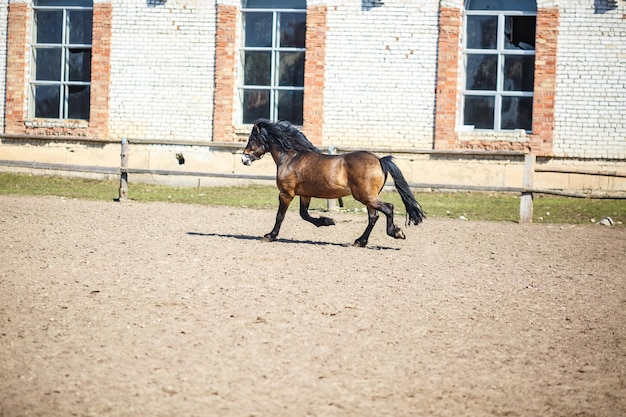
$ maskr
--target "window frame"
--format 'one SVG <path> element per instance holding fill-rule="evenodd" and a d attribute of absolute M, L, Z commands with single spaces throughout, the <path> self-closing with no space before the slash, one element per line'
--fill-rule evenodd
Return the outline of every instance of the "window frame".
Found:
<path fill-rule="evenodd" d="M 241 10 L 241 45 L 239 49 L 238 84 L 237 86 L 238 94 L 239 123 L 246 125 L 250 123 L 244 122 L 244 95 L 246 90 L 269 90 L 270 111 L 269 119 L 277 122 L 279 109 L 278 110 L 279 101 L 278 96 L 280 91 L 300 91 L 304 95 L 304 79 L 302 86 L 280 86 L 280 53 L 301 52 L 306 58 L 306 38 L 304 48 L 290 47 L 284 47 L 280 46 L 280 13 L 299 13 L 305 15 L 305 25 L 307 12 L 306 8 L 291 8 L 277 7 L 273 8 L 243 7 Z M 272 41 L 270 47 L 246 47 L 245 31 L 246 13 L 272 13 Z M 245 56 L 246 52 L 270 52 L 270 85 L 249 85 L 245 84 Z"/>
<path fill-rule="evenodd" d="M 493 129 L 474 128 L 475 131 L 488 132 L 511 132 L 524 128 L 503 129 L 501 117 L 502 109 L 502 99 L 509 97 L 527 97 L 532 99 L 534 95 L 534 86 L 532 91 L 504 91 L 505 58 L 512 56 L 536 56 L 536 42 L 533 50 L 514 49 L 505 49 L 505 31 L 506 17 L 534 17 L 536 26 L 537 11 L 499 10 L 487 10 L 465 9 L 463 14 L 462 69 L 460 111 L 461 126 L 474 126 L 465 122 L 465 104 L 467 96 L 494 97 L 494 116 Z M 496 90 L 475 90 L 467 89 L 467 70 L 468 56 L 474 54 L 497 55 Z M 496 49 L 480 49 L 467 47 L 468 39 L 468 16 L 497 16 L 498 23 L 496 45 Z M 532 119 L 531 121 L 531 129 L 524 129 L 528 133 L 532 133 Z M 536 64 L 533 64 L 533 76 L 534 76 Z M 534 112 L 534 102 L 532 111 Z M 535 41 L 537 36 L 535 32 Z"/>
<path fill-rule="evenodd" d="M 93 57 L 93 2 L 91 6 L 59 5 L 49 5 L 41 6 L 33 3 L 32 29 L 30 47 L 30 61 L 29 92 L 28 119 L 68 120 L 82 120 L 89 121 L 90 116 L 92 77 L 93 71 L 90 67 L 89 81 L 69 81 L 69 64 L 68 57 L 70 49 L 83 49 L 91 51 L 90 56 Z M 63 23 L 61 38 L 61 43 L 37 43 L 37 15 L 38 11 L 61 11 Z M 60 80 L 36 80 L 37 50 L 49 48 L 61 48 L 61 69 Z M 91 11 L 92 21 L 91 41 L 89 44 L 69 43 L 69 28 L 68 11 Z M 58 117 L 36 117 L 36 86 L 59 86 L 60 90 L 59 99 L 59 110 Z M 89 88 L 89 102 L 87 108 L 87 119 L 68 118 L 69 88 L 75 86 L 85 86 Z"/>

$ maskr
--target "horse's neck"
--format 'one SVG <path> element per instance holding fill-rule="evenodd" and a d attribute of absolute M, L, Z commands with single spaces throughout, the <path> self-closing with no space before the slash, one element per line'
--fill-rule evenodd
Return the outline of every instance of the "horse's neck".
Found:
<path fill-rule="evenodd" d="M 294 152 L 286 151 L 281 147 L 276 144 L 272 143 L 270 145 L 270 152 L 277 166 L 279 166 L 284 163 L 289 159 Z"/>

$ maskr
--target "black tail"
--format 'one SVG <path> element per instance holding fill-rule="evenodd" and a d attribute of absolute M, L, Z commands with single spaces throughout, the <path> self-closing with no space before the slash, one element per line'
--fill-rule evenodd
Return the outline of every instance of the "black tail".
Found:
<path fill-rule="evenodd" d="M 421 207 L 413 195 L 408 184 L 399 168 L 392 160 L 393 156 L 387 156 L 380 159 L 381 166 L 385 174 L 389 173 L 393 179 L 397 190 L 399 193 L 407 211 L 407 219 L 406 224 L 409 225 L 412 223 L 416 225 L 422 222 L 426 217 Z"/>

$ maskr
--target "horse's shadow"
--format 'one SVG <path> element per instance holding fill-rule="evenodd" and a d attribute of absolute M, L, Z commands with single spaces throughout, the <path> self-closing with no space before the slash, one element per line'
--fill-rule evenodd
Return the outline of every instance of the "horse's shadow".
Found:
<path fill-rule="evenodd" d="M 308 245 L 319 246 L 351 247 L 354 245 L 330 242 L 306 240 L 302 240 L 279 238 L 273 243 L 284 243 Z M 253 241 L 260 241 L 261 237 L 257 236 L 215 233 L 204 233 L 191 231 L 186 234 L 190 236 L 213 237 L 219 237 L 233 239 Z M 365 249 L 374 250 L 399 250 L 399 248 L 372 245 L 365 247 Z"/>

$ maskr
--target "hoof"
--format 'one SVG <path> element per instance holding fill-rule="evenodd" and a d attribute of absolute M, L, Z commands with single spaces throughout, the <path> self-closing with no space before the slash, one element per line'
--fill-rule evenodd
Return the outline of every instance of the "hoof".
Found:
<path fill-rule="evenodd" d="M 274 236 L 273 238 L 270 234 L 267 234 L 263 236 L 261 240 L 263 242 L 272 242 L 276 240 Z"/>
<path fill-rule="evenodd" d="M 354 243 L 353 246 L 356 247 L 365 247 L 367 245 L 367 241 L 364 242 L 357 239 Z"/>
<path fill-rule="evenodd" d="M 335 225 L 335 221 L 333 219 L 326 217 L 320 217 L 318 218 L 312 218 L 311 222 L 317 227 L 319 227 Z"/>
<path fill-rule="evenodd" d="M 320 220 L 322 224 L 322 226 L 329 226 L 334 225 L 336 224 L 334 220 L 331 218 L 324 217 L 320 217 Z"/>
<path fill-rule="evenodd" d="M 393 236 L 393 237 L 397 239 L 406 239 L 406 237 L 402 230 L 398 228 Z"/>

